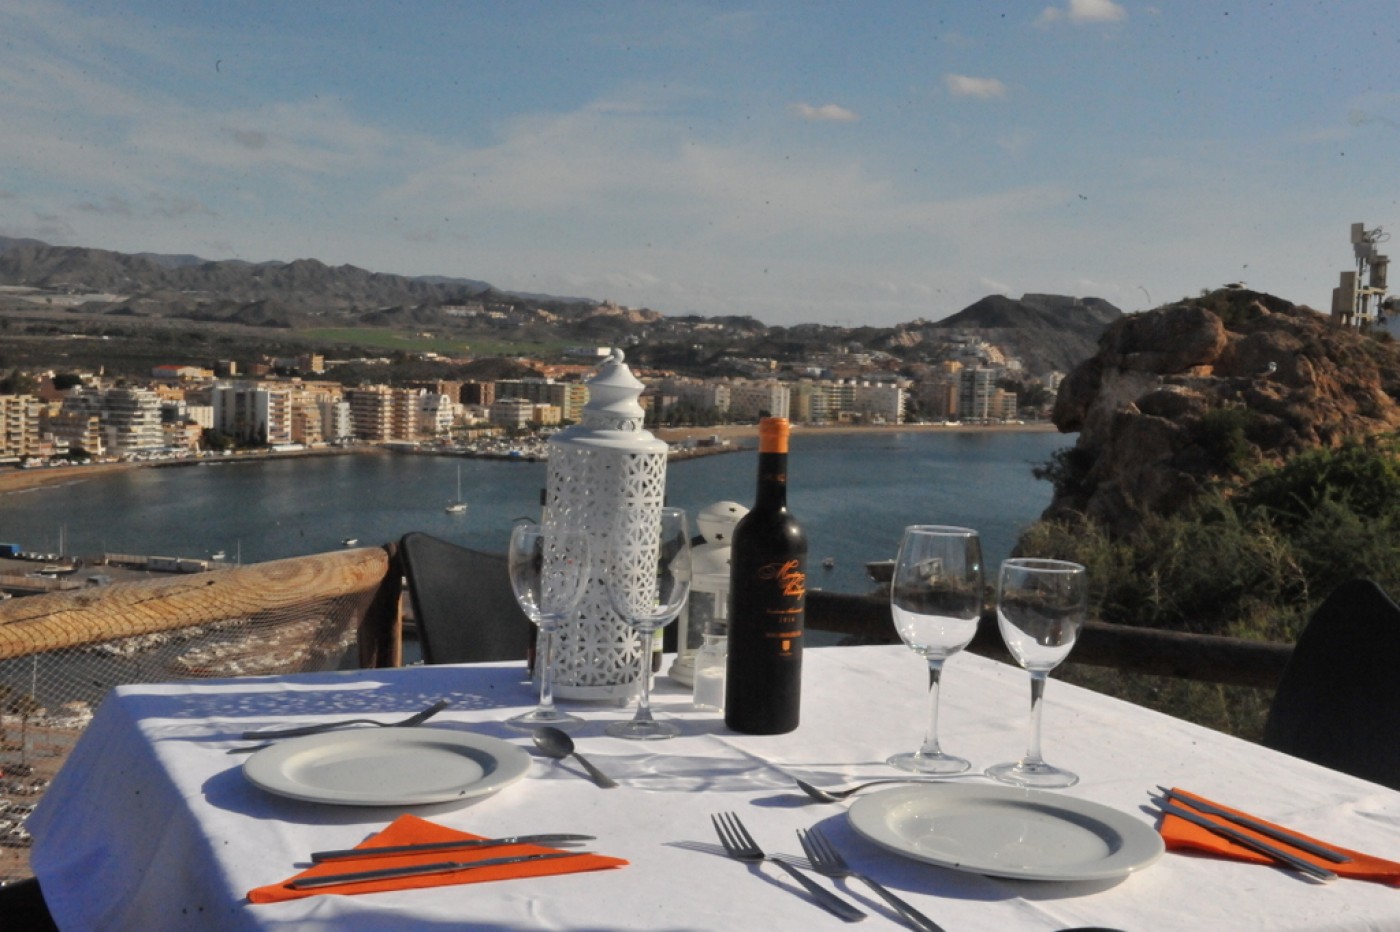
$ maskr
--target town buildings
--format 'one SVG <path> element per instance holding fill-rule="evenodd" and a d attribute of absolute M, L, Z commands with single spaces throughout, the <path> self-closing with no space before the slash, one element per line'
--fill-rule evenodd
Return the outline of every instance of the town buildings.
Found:
<path fill-rule="evenodd" d="M 57 455 L 138 458 L 203 449 L 216 442 L 276 448 L 348 443 L 449 442 L 475 431 L 515 432 L 578 422 L 588 398 L 586 366 L 550 366 L 550 377 L 480 381 L 442 381 L 411 385 L 372 384 L 347 387 L 333 380 L 269 374 L 327 369 L 324 358 L 313 355 L 253 365 L 247 377 L 235 377 L 233 366 L 221 365 L 222 378 L 209 369 L 175 363 L 156 367 L 144 383 L 87 375 L 61 391 L 50 381 L 38 394 L 0 395 L 0 460 L 13 461 Z M 843 352 L 810 359 L 799 368 L 784 369 L 769 359 L 727 360 L 730 369 L 747 374 L 721 378 L 682 377 L 672 373 L 639 373 L 648 386 L 642 400 L 652 424 L 751 422 L 765 415 L 787 417 L 798 423 L 903 423 L 909 420 L 995 422 L 1024 417 L 1017 394 L 1007 387 L 1009 376 L 1019 375 L 1019 362 L 973 337 L 958 337 L 948 358 L 935 365 L 902 368 L 880 354 Z"/>

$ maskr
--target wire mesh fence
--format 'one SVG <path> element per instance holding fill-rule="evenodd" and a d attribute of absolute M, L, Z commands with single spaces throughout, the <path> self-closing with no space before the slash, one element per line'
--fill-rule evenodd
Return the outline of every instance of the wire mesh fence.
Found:
<path fill-rule="evenodd" d="M 118 685 L 317 671 L 338 668 L 347 658 L 388 570 L 384 551 L 364 550 L 283 561 L 177 580 L 120 584 L 76 595 L 57 593 L 0 603 L 0 884 L 28 877 L 30 837 L 24 825 L 109 690 Z"/>

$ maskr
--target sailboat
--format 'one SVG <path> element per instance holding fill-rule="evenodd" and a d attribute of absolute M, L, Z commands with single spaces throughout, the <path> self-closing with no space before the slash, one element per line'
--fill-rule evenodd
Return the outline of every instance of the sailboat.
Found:
<path fill-rule="evenodd" d="M 464 514 L 467 512 L 468 504 L 462 497 L 461 480 L 461 467 L 459 463 L 457 467 L 457 497 L 447 504 L 444 509 L 447 514 Z"/>

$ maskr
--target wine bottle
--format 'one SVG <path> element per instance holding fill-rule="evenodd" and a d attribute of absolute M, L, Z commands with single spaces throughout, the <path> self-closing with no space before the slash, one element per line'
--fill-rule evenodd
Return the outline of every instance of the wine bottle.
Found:
<path fill-rule="evenodd" d="M 799 724 L 807 549 L 806 535 L 787 507 L 787 475 L 789 424 L 786 418 L 761 419 L 757 492 L 753 508 L 739 522 L 732 537 L 729 635 L 724 708 L 726 725 L 735 731 L 752 734 L 779 734 L 793 731 Z"/>

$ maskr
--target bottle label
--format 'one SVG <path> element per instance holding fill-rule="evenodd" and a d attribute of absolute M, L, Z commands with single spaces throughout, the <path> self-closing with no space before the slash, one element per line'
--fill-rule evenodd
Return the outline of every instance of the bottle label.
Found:
<path fill-rule="evenodd" d="M 760 581 L 773 584 L 779 597 L 775 603 L 763 608 L 768 622 L 762 636 L 770 642 L 777 642 L 777 656 L 790 656 L 803 634 L 806 574 L 801 560 L 794 559 L 763 565 L 755 574 Z"/>

